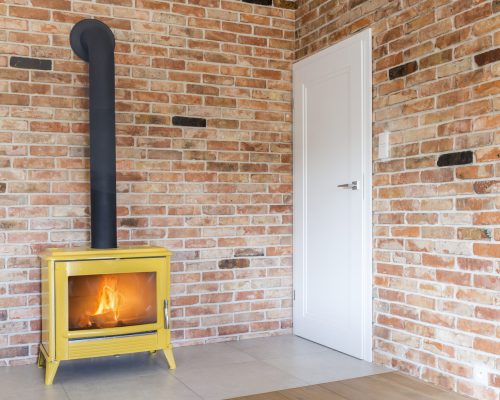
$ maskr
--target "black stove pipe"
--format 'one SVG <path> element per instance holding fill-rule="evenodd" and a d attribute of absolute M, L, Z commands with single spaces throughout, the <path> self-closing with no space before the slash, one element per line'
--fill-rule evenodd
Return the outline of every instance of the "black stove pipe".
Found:
<path fill-rule="evenodd" d="M 116 151 L 115 128 L 115 76 L 114 53 L 115 42 L 113 33 L 107 25 L 100 21 L 93 19 L 86 19 L 77 23 L 73 28 L 70 35 L 70 41 L 72 49 L 80 58 L 89 63 L 89 101 L 90 123 L 90 166 L 91 200 L 91 247 L 96 249 L 117 248 L 116 193 Z"/>

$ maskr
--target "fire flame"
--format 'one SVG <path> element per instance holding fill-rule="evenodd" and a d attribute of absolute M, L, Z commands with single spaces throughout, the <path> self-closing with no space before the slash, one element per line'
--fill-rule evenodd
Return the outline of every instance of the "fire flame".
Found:
<path fill-rule="evenodd" d="M 81 328 L 90 327 L 94 326 L 100 328 L 117 326 L 120 314 L 120 308 L 123 303 L 123 295 L 118 290 L 118 279 L 111 277 L 104 277 L 101 288 L 97 297 L 98 301 L 97 309 L 93 312 L 88 311 L 79 318 L 78 325 Z"/>
<path fill-rule="evenodd" d="M 97 310 L 91 315 L 96 316 L 111 313 L 113 319 L 116 323 L 119 317 L 119 313 L 120 307 L 122 303 L 122 297 L 120 293 L 117 288 L 117 279 L 110 278 L 106 277 L 104 280 L 103 286 L 101 289 L 99 297 L 99 304 Z"/>

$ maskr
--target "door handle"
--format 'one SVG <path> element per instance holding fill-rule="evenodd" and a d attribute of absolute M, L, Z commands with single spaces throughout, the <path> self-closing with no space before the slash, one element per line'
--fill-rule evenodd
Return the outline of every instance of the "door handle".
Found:
<path fill-rule="evenodd" d="M 359 189 L 358 184 L 359 186 L 359 181 L 351 181 L 353 182 L 349 184 L 349 183 L 338 185 L 336 186 L 339 188 L 346 189 L 357 190 Z"/>
<path fill-rule="evenodd" d="M 169 321 L 169 314 L 168 305 L 168 301 L 166 298 L 164 301 L 164 325 L 166 329 L 169 329 L 170 326 Z"/>

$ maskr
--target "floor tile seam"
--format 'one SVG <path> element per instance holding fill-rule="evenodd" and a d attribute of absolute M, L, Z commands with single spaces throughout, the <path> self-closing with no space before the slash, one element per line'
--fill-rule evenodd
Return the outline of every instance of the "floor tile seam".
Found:
<path fill-rule="evenodd" d="M 172 374 L 173 378 L 187 389 L 193 394 L 200 399 L 206 399 L 202 396 L 187 384 L 174 374 Z"/>
<path fill-rule="evenodd" d="M 259 361 L 265 364 L 269 367 L 279 370 L 279 371 L 284 373 L 289 377 L 302 382 L 306 385 L 310 385 L 311 383 L 303 378 L 293 374 L 283 368 L 279 367 L 280 366 L 273 365 L 267 362 L 265 361 L 267 360 L 261 360 Z"/>
<path fill-rule="evenodd" d="M 61 384 L 61 387 L 65 395 L 68 400 L 73 400 L 72 398 L 66 389 L 64 385 L 65 384 Z"/>
<path fill-rule="evenodd" d="M 192 392 L 199 398 L 205 400 L 209 400 L 209 398 L 205 396 L 204 396 L 192 387 L 180 377 L 179 376 L 175 376 L 176 379 L 180 382 L 187 388 Z"/>
<path fill-rule="evenodd" d="M 240 349 L 235 348 L 231 346 L 230 348 L 231 350 L 241 354 L 241 355 L 252 358 L 250 359 L 252 360 L 240 361 L 230 362 L 232 361 L 215 364 L 218 365 L 229 365 L 242 363 L 256 361 L 260 361 L 260 360 L 251 354 L 248 353 Z M 175 351 L 174 354 L 175 356 Z"/>

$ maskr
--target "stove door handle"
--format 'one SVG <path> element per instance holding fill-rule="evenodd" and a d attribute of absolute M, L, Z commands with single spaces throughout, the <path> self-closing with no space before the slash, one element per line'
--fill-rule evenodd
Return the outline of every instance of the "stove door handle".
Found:
<path fill-rule="evenodd" d="M 169 329 L 169 316 L 168 303 L 168 299 L 165 299 L 164 302 L 164 320 L 165 328 L 168 329 Z"/>

